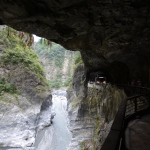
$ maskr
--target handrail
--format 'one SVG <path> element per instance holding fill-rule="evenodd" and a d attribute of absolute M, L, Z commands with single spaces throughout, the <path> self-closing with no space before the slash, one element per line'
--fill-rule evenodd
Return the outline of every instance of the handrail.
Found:
<path fill-rule="evenodd" d="M 135 93 L 135 95 L 140 94 L 150 94 L 150 89 L 146 87 L 136 86 L 127 85 L 122 84 L 118 84 L 114 86 L 117 86 L 119 88 L 125 89 L 124 90 L 128 96 L 129 93 L 130 97 L 132 94 L 132 97 Z"/>
<path fill-rule="evenodd" d="M 137 95 L 129 97 L 126 99 L 122 100 L 115 118 L 109 133 L 107 137 L 100 150 L 121 150 L 124 146 L 124 141 L 123 143 L 124 137 L 124 132 L 128 122 L 134 117 L 138 114 L 141 114 L 148 113 L 150 106 L 150 91 L 148 88 L 140 87 L 136 87 L 121 85 L 116 85 L 119 87 L 131 88 L 134 89 L 133 95 L 135 94 Z M 145 94 L 141 94 L 142 92 Z M 126 88 L 125 90 L 127 90 Z M 138 94 L 139 92 L 140 94 Z"/>

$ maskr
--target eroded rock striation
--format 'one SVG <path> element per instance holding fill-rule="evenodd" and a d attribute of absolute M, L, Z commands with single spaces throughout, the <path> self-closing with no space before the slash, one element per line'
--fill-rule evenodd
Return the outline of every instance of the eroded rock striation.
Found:
<path fill-rule="evenodd" d="M 84 67 L 84 65 L 81 65 L 76 68 L 74 75 L 72 88 L 71 88 L 67 91 L 68 105 L 69 120 L 70 124 L 70 129 L 72 133 L 72 139 L 71 143 L 69 147 L 69 150 L 92 149 L 100 148 L 108 134 L 114 118 L 118 109 L 120 103 L 122 99 L 124 99 L 126 96 L 123 90 L 120 90 L 116 87 L 109 84 L 101 86 L 101 85 L 96 86 L 92 85 L 87 85 L 85 78 L 86 71 Z"/>

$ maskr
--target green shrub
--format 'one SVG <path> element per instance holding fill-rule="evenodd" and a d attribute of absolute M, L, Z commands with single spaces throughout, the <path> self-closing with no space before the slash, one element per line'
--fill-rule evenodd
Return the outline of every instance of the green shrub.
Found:
<path fill-rule="evenodd" d="M 52 64 L 53 60 L 55 63 L 56 67 L 60 68 L 61 69 L 62 69 L 64 60 L 65 49 L 61 46 L 59 44 L 53 43 L 52 43 L 51 47 L 48 46 L 43 43 L 41 43 L 40 41 L 36 43 L 35 46 L 35 52 L 40 56 L 44 56 L 44 57 L 49 59 L 49 64 Z"/>
<path fill-rule="evenodd" d="M 48 79 L 48 83 L 52 89 L 53 88 L 58 89 L 62 87 L 62 81 L 61 80 L 49 81 Z"/>
<path fill-rule="evenodd" d="M 4 49 L 3 56 L 2 54 L 1 61 L 1 65 L 10 65 L 8 64 L 15 65 L 23 65 L 26 70 L 28 71 L 35 72 L 37 76 L 41 81 L 44 86 L 46 82 L 45 81 L 44 70 L 40 63 L 37 55 L 33 50 L 28 47 L 26 42 L 23 40 L 19 38 L 19 32 L 18 32 L 13 29 L 9 28 L 9 34 L 8 32 L 8 28 L 7 28 L 4 30 L 0 29 L 0 44 L 3 45 Z M 29 38 L 28 34 L 24 33 L 24 36 L 27 38 Z M 26 41 L 28 40 L 30 39 L 26 39 Z"/>
<path fill-rule="evenodd" d="M 17 90 L 14 84 L 8 83 L 5 82 L 4 79 L 0 79 L 0 96 L 2 92 L 5 92 L 13 94 L 17 92 Z"/>
<path fill-rule="evenodd" d="M 77 56 L 75 58 L 75 65 L 79 64 L 77 65 L 79 65 L 83 63 L 83 62 L 80 52 L 78 52 Z"/>
<path fill-rule="evenodd" d="M 66 87 L 70 86 L 70 85 L 72 82 L 72 77 L 68 77 L 68 78 L 64 83 L 64 87 Z"/>
<path fill-rule="evenodd" d="M 5 80 L 0 78 L 0 84 L 4 84 L 5 82 Z"/>
<path fill-rule="evenodd" d="M 80 65 L 83 63 L 82 56 L 81 58 L 81 53 L 79 51 L 77 55 L 75 58 L 75 63 L 74 70 Z"/>

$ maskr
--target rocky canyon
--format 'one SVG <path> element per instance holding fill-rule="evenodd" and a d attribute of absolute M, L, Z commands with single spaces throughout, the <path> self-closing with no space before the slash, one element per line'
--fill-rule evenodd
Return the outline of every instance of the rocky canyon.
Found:
<path fill-rule="evenodd" d="M 132 79 L 136 79 L 141 78 L 143 85 L 148 87 L 150 82 L 149 72 L 150 68 L 149 64 L 150 53 L 149 49 L 150 45 L 150 4 L 149 0 L 76 0 L 69 1 L 69 0 L 19 0 L 0 0 L 0 24 L 9 26 L 19 31 L 23 31 L 43 37 L 64 47 L 65 49 L 73 51 L 80 51 L 83 63 L 79 63 L 74 72 L 72 84 L 67 91 L 69 120 L 70 120 L 70 129 L 72 132 L 72 141 L 68 150 L 100 148 L 108 132 L 116 113 L 121 100 L 126 97 L 124 91 L 116 88 L 115 84 L 130 84 Z M 27 132 L 25 135 L 21 134 L 21 128 L 17 133 L 22 135 L 21 141 L 19 142 L 20 146 L 25 147 L 32 146 L 36 132 L 40 128 L 39 115 L 51 107 L 51 95 L 47 86 L 44 81 L 42 72 L 35 72 L 38 76 L 34 75 L 34 71 L 30 72 L 25 70 L 18 63 L 13 66 L 6 61 L 2 62 L 6 64 L 1 64 L 1 70 L 2 84 L 12 83 L 16 90 L 14 93 L 19 89 L 19 94 L 14 96 L 1 92 L 1 108 L 3 113 L 7 109 L 14 110 L 16 118 L 12 118 L 12 112 L 7 115 L 5 113 L 0 117 L 13 125 L 6 124 L 11 128 L 17 125 L 14 123 L 18 120 L 20 127 L 23 123 L 24 128 Z M 90 74 L 99 71 L 104 72 L 109 84 L 105 87 L 96 89 L 88 87 L 88 82 L 90 79 Z M 2 45 L 0 40 L 0 55 L 2 60 L 4 53 L 5 45 Z M 10 138 L 5 146 L 11 146 L 13 142 Z M 6 132 L 4 123 L 1 128 L 2 132 Z M 3 101 L 3 96 L 7 97 L 7 101 Z M 49 125 L 50 119 L 47 125 L 46 121 L 42 126 Z M 33 128 L 33 124 L 36 124 L 36 129 Z M 28 130 L 29 128 L 33 129 L 31 133 Z M 17 113 L 20 108 L 22 113 Z M 10 106 L 10 100 L 13 102 Z M 31 112 L 30 106 L 33 108 Z M 33 60 L 37 59 L 34 56 Z M 20 144 L 25 142 L 25 145 Z M 1 146 L 4 145 L 2 141 Z M 2 117 L 6 115 L 7 117 Z"/>

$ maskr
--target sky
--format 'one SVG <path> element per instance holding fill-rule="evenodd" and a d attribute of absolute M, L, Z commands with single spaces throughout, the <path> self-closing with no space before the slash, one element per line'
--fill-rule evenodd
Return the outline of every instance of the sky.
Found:
<path fill-rule="evenodd" d="M 37 42 L 42 38 L 35 35 L 33 35 L 34 37 L 34 42 Z"/>

